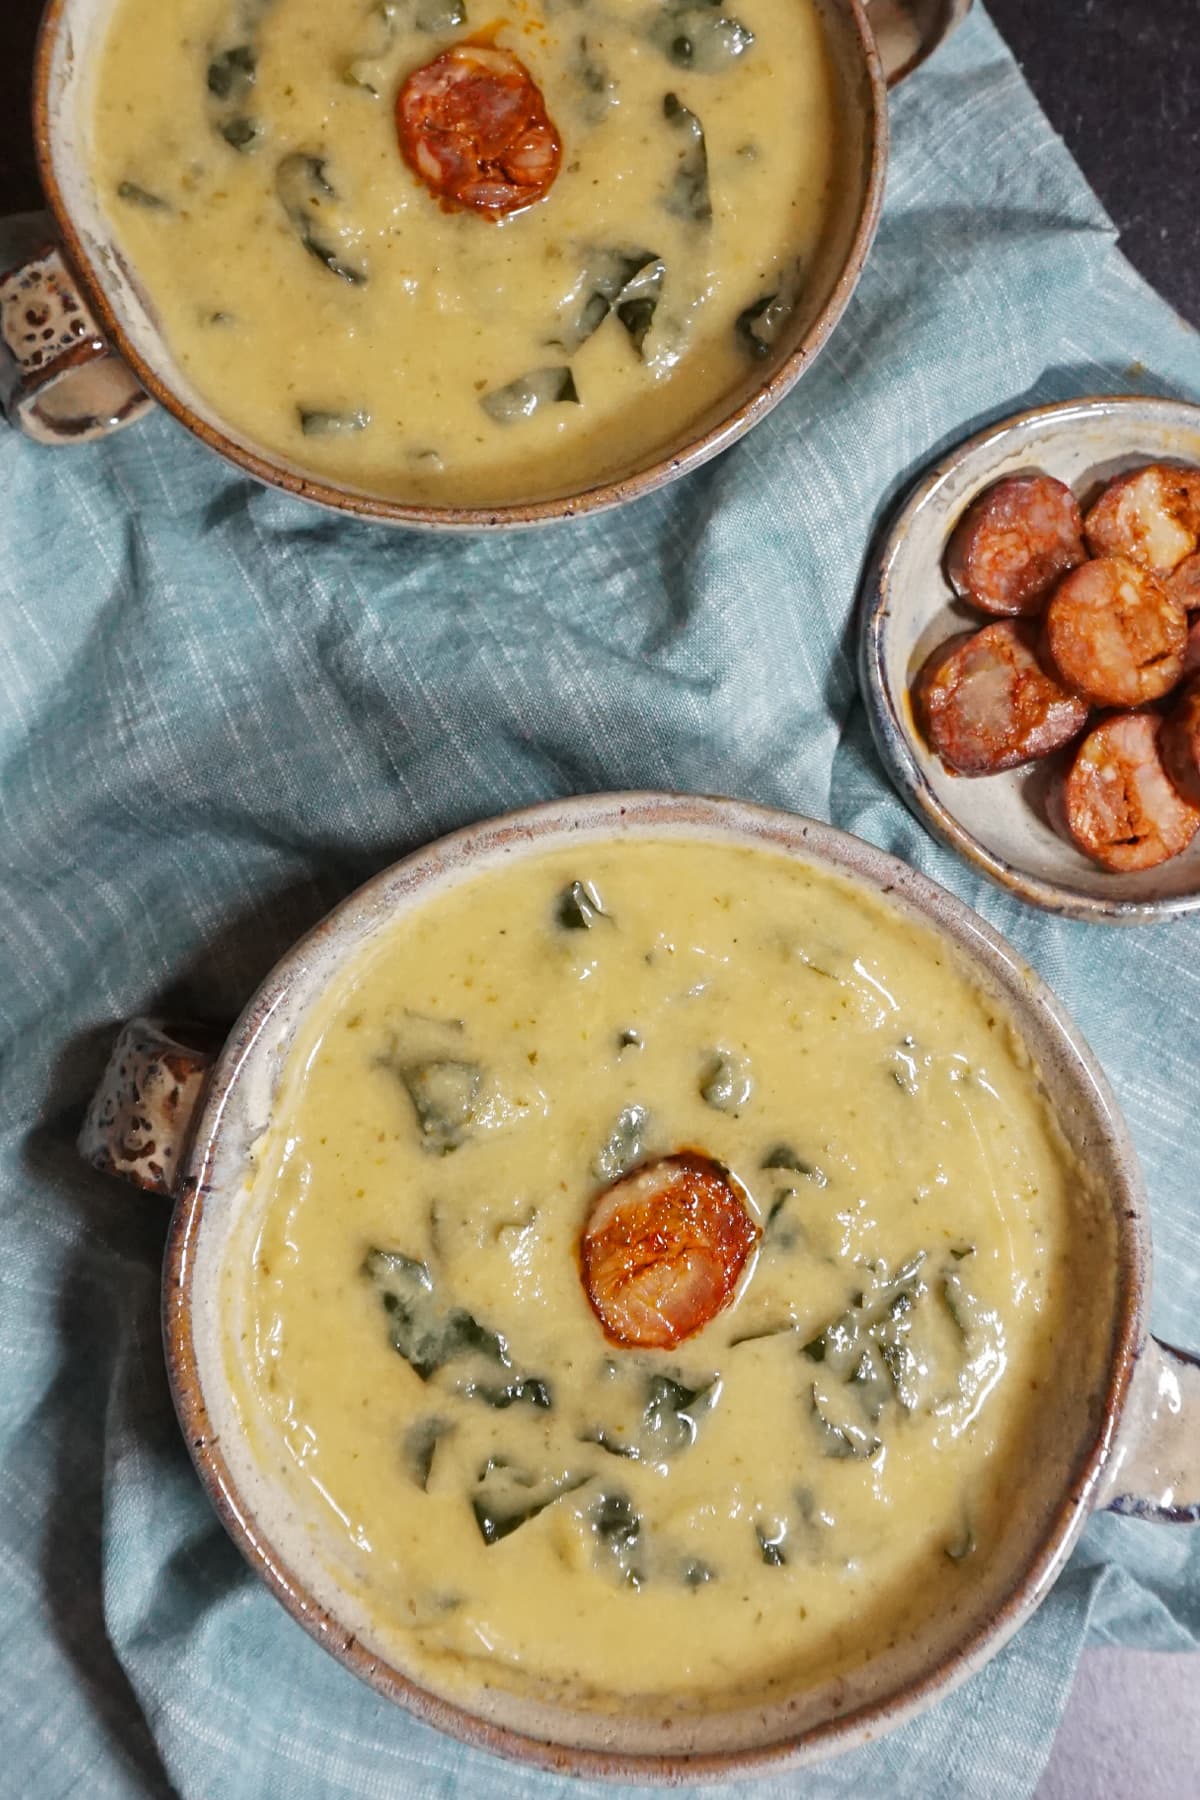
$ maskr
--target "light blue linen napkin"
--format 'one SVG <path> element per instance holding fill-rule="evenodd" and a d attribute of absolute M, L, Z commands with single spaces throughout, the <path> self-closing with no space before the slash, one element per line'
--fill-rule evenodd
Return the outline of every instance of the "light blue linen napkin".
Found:
<path fill-rule="evenodd" d="M 0 1261 L 0 1792 L 17 1796 L 179 1794 L 193 1800 L 450 1795 L 545 1800 L 604 1792 L 508 1767 L 449 1742 L 375 1697 L 324 1656 L 251 1577 L 212 1516 L 179 1440 L 165 1382 L 157 1318 L 163 1210 L 82 1167 L 72 1140 L 117 1022 L 141 1010 L 231 1018 L 279 952 L 357 882 L 420 842 L 472 818 L 563 792 L 637 786 L 723 791 L 832 819 L 923 867 L 998 924 L 1064 997 L 1107 1067 L 1130 1121 L 1152 1193 L 1158 1267 L 1155 1328 L 1183 1344 L 1200 1337 L 1200 922 L 1119 934 L 1026 911 L 930 841 L 883 782 L 855 695 L 852 610 L 866 542 L 919 466 L 983 421 L 1031 403 L 1094 390 L 1200 394 L 1200 343 L 1121 261 L 1109 223 L 1040 113 L 987 18 L 981 13 L 894 101 L 894 157 L 880 238 L 848 314 L 812 374 L 747 441 L 686 481 L 617 515 L 513 538 L 448 542 L 340 522 L 231 474 L 163 416 L 93 449 L 46 453 L 8 434 L 0 444 L 0 1016 L 3 1257 Z M 1200 1637 L 1200 1534 L 1101 1518 L 1042 1610 L 1003 1654 L 941 1707 L 883 1742 L 804 1776 L 752 1783 L 749 1795 L 1028 1796 L 1037 1782 L 1085 1637 L 1184 1648 Z"/>

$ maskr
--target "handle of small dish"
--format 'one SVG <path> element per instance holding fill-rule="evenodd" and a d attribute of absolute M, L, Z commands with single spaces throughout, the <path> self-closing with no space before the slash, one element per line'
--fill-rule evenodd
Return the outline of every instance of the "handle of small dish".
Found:
<path fill-rule="evenodd" d="M 0 220 L 0 407 L 9 423 L 42 444 L 59 445 L 93 441 L 140 419 L 153 403 L 104 338 L 60 250 L 49 215 L 34 212 Z"/>
<path fill-rule="evenodd" d="M 119 1034 L 77 1139 L 80 1153 L 94 1168 L 123 1177 L 148 1192 L 173 1197 L 177 1175 L 190 1141 L 191 1128 L 223 1035 L 204 1025 L 167 1025 L 160 1019 L 137 1018 L 125 1025 Z"/>
<path fill-rule="evenodd" d="M 957 27 L 970 11 L 972 0 L 866 0 L 866 11 L 875 36 L 888 86 L 893 87 L 919 67 Z"/>
<path fill-rule="evenodd" d="M 1200 1359 L 1150 1337 L 1137 1364 L 1098 1504 L 1114 1512 L 1167 1523 L 1200 1523 Z"/>

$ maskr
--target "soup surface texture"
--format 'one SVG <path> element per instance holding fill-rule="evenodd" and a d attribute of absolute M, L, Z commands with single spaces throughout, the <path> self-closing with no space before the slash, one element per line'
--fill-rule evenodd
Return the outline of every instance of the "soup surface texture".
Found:
<path fill-rule="evenodd" d="M 179 365 L 215 410 L 248 439 L 335 481 L 413 501 L 496 504 L 585 487 L 647 456 L 748 381 L 801 299 L 830 211 L 837 131 L 830 65 L 813 0 L 737 0 L 736 17 L 700 0 L 517 0 L 496 14 L 473 0 L 402 0 L 331 6 L 324 0 L 118 0 L 96 79 L 92 167 L 117 240 L 150 297 Z M 462 116 L 521 90 L 534 99 L 520 165 L 519 204 L 467 180 L 478 145 L 462 137 Z M 454 131 L 443 131 L 447 62 L 414 82 L 414 74 L 449 51 L 469 59 L 482 86 L 456 88 Z M 430 125 L 422 159 L 413 120 Z"/>
<path fill-rule="evenodd" d="M 511 860 L 395 920 L 303 1022 L 222 1268 L 224 1352 L 248 1441 L 372 1622 L 372 1635 L 436 1688 L 451 1692 L 473 1675 L 597 1708 L 670 1694 L 673 1706 L 734 1706 L 849 1669 L 942 1619 L 964 1614 L 1064 1479 L 1112 1329 L 1112 1221 L 1071 1157 L 1014 1031 L 929 930 L 845 879 L 769 850 L 658 839 L 594 842 Z M 706 1159 L 746 1211 L 733 1248 L 734 1288 L 665 1348 L 620 1342 L 585 1289 L 581 1245 L 625 1175 L 670 1157 Z M 665 1213 L 661 1258 L 671 1263 L 675 1222 Z M 671 1275 L 685 1289 L 695 1270 L 684 1258 Z"/>

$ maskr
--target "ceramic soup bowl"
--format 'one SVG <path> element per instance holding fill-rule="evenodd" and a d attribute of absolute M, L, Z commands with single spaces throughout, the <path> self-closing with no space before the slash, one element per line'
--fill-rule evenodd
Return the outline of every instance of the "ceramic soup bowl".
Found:
<path fill-rule="evenodd" d="M 886 61 L 895 80 L 918 64 L 968 9 L 968 0 L 817 0 L 833 62 L 844 143 L 841 190 L 804 298 L 777 347 L 676 442 L 652 446 L 616 478 L 547 500 L 496 506 L 415 503 L 344 485 L 287 461 L 233 429 L 195 388 L 164 335 L 153 302 L 115 244 L 89 163 L 90 88 L 115 0 L 48 0 L 35 68 L 35 131 L 41 178 L 53 213 L 55 242 L 26 219 L 17 235 L 0 233 L 0 337 L 7 349 L 0 396 L 10 417 L 43 442 L 75 442 L 135 421 L 155 399 L 213 450 L 264 482 L 355 516 L 436 529 L 526 525 L 601 510 L 640 496 L 689 471 L 730 445 L 770 410 L 802 376 L 845 310 L 874 236 L 883 195 L 887 149 Z"/>
<path fill-rule="evenodd" d="M 1147 1336 L 1151 1254 L 1147 1202 L 1134 1152 L 1104 1074 L 1055 998 L 1000 937 L 952 895 L 877 849 L 825 825 L 730 800 L 631 793 L 564 800 L 468 828 L 405 859 L 351 896 L 284 958 L 255 995 L 215 1057 L 144 1019 L 125 1028 L 84 1127 L 80 1147 L 91 1162 L 174 1199 L 163 1277 L 164 1341 L 172 1391 L 189 1451 L 220 1518 L 249 1563 L 292 1616 L 357 1676 L 422 1719 L 476 1746 L 560 1772 L 637 1781 L 679 1782 L 804 1763 L 863 1743 L 934 1704 L 995 1654 L 1043 1599 L 1092 1512 L 1102 1508 L 1182 1523 L 1200 1518 L 1200 1364 Z M 1031 1056 L 1069 1145 L 1112 1215 L 1115 1301 L 1110 1332 L 1104 1328 L 1085 1412 L 1056 1419 L 1049 1498 L 1022 1508 L 990 1591 L 844 1676 L 770 1702 L 688 1714 L 665 1703 L 612 1716 L 512 1695 L 481 1673 L 468 1701 L 432 1693 L 382 1648 L 294 1520 L 274 1474 L 259 1467 L 234 1410 L 221 1340 L 218 1274 L 246 1199 L 252 1147 L 267 1125 L 288 1049 L 333 980 L 409 910 L 427 906 L 479 874 L 571 845 L 667 837 L 730 847 L 762 847 L 842 876 L 933 931 L 970 980 L 1010 1018 Z"/>

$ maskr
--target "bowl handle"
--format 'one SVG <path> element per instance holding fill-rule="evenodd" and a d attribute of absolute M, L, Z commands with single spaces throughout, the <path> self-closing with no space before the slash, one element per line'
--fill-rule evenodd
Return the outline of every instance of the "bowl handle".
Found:
<path fill-rule="evenodd" d="M 173 1197 L 178 1172 L 189 1145 L 193 1122 L 224 1034 L 206 1025 L 167 1025 L 159 1019 L 137 1018 L 125 1025 L 116 1040 L 103 1076 L 90 1104 L 77 1141 L 80 1154 L 97 1169 L 123 1177 L 147 1191 Z"/>
<path fill-rule="evenodd" d="M 42 212 L 0 219 L 0 408 L 11 424 L 42 444 L 59 445 L 93 441 L 136 421 L 154 404 L 102 335 L 56 241 L 51 220 Z"/>
<path fill-rule="evenodd" d="M 1150 1337 L 1135 1368 L 1117 1439 L 1096 1504 L 1119 1514 L 1172 1523 L 1200 1523 L 1200 1359 Z"/>
<path fill-rule="evenodd" d="M 867 0 L 866 11 L 876 39 L 888 86 L 893 87 L 919 67 L 958 26 L 970 10 L 972 0 Z"/>

